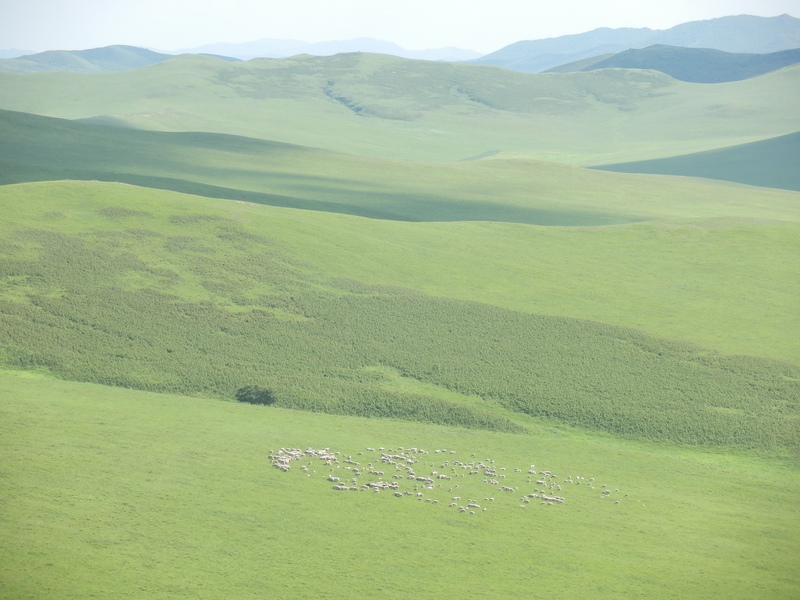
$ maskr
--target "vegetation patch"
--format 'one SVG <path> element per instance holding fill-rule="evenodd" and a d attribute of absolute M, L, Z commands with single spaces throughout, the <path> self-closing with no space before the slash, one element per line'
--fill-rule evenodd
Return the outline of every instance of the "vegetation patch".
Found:
<path fill-rule="evenodd" d="M 798 367 L 770 359 L 725 356 L 694 345 L 647 335 L 635 330 L 591 321 L 523 313 L 485 304 L 430 296 L 403 287 L 374 285 L 329 277 L 295 257 L 272 239 L 249 231 L 233 218 L 215 216 L 206 209 L 187 212 L 169 211 L 163 216 L 108 217 L 89 231 L 16 228 L 11 249 L 0 264 L 3 279 L 2 324 L 7 334 L 0 343 L 6 365 L 52 373 L 64 378 L 146 390 L 229 398 L 244 386 L 260 386 L 273 390 L 279 406 L 331 413 L 410 420 L 511 432 L 530 431 L 532 418 L 632 437 L 780 452 L 798 447 Z M 137 220 L 162 234 L 140 236 Z M 381 378 L 364 368 L 378 365 L 386 370 Z M 125 229 L 110 226 L 121 221 Z"/>

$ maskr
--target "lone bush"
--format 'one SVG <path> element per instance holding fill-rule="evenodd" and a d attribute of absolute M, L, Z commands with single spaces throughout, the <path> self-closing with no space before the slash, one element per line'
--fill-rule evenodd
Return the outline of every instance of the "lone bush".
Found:
<path fill-rule="evenodd" d="M 235 395 L 236 400 L 240 402 L 246 402 L 251 404 L 270 405 L 275 403 L 276 399 L 275 394 L 270 390 L 259 386 L 251 385 L 238 389 Z"/>

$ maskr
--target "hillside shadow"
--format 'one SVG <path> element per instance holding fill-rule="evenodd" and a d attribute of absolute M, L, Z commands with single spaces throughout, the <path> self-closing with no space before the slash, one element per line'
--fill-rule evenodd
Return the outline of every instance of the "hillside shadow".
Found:
<path fill-rule="evenodd" d="M 0 185 L 68 179 L 90 181 L 115 182 L 205 197 L 246 202 L 278 207 L 342 214 L 375 219 L 416 222 L 493 221 L 548 226 L 588 226 L 611 225 L 635 222 L 630 216 L 586 211 L 579 212 L 544 210 L 529 207 L 511 206 L 488 202 L 462 202 L 428 196 L 422 197 L 409 194 L 393 194 L 382 197 L 383 203 L 375 206 L 366 206 L 362 204 L 315 200 L 310 198 L 255 192 L 194 182 L 190 180 L 101 171 L 87 171 L 67 169 L 46 169 L 0 161 Z"/>

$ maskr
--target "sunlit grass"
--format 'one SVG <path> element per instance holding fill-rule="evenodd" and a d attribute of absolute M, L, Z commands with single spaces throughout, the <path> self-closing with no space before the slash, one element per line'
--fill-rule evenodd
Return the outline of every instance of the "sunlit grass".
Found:
<path fill-rule="evenodd" d="M 0 588 L 6 597 L 47 599 L 88 597 L 241 598 L 350 598 L 378 593 L 383 597 L 484 597 L 487 587 L 497 599 L 524 595 L 532 588 L 547 588 L 551 597 L 568 599 L 590 591 L 597 598 L 644 595 L 650 598 L 794 598 L 800 585 L 794 568 L 800 539 L 794 500 L 800 490 L 800 476 L 794 466 L 742 456 L 721 455 L 542 428 L 538 436 L 514 436 L 387 421 L 364 420 L 121 390 L 3 372 L 0 378 L 4 466 Z M 511 480 L 524 478 L 512 469 L 535 467 L 557 473 L 566 503 L 560 506 L 520 505 L 518 497 L 481 482 L 483 476 L 461 477 L 459 492 L 425 492 L 475 498 L 489 510 L 471 516 L 446 507 L 382 493 L 333 491 L 321 468 L 307 478 L 297 464 L 288 474 L 272 468 L 267 456 L 281 447 L 305 449 L 310 446 L 354 455 L 368 447 L 417 447 L 429 450 L 417 469 L 440 470 L 434 449 L 454 450 L 445 457 L 466 462 L 492 458 Z M 567 477 L 585 476 L 583 487 L 562 482 Z M 621 491 L 601 500 L 602 484 Z M 585 483 L 594 476 L 594 492 Z"/>

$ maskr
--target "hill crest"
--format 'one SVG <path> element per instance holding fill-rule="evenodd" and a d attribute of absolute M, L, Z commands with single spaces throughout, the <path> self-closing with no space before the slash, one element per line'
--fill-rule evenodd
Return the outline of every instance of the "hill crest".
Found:
<path fill-rule="evenodd" d="M 616 53 L 633 48 L 643 48 L 658 44 L 695 48 L 707 48 L 736 53 L 768 53 L 800 47 L 800 19 L 785 14 L 777 17 L 760 17 L 749 15 L 741 15 L 684 23 L 666 30 L 654 30 L 647 28 L 600 28 L 585 33 L 538 40 L 520 41 L 470 62 L 474 64 L 495 65 L 522 72 L 537 73 L 568 63 L 603 54 Z"/>
<path fill-rule="evenodd" d="M 105 47 L 75 51 L 48 51 L 16 58 L 0 59 L 0 71 L 24 73 L 63 71 L 72 71 L 82 73 L 111 72 L 128 70 L 150 65 L 169 59 L 172 55 L 159 53 L 143 48 L 124 45 L 114 45 Z"/>
<path fill-rule="evenodd" d="M 585 59 L 550 69 L 548 73 L 584 72 L 607 68 L 648 69 L 659 71 L 679 80 L 694 83 L 721 83 L 742 80 L 757 76 L 800 62 L 800 49 L 785 50 L 767 54 L 741 53 L 732 53 L 706 48 L 690 48 L 658 44 L 642 49 L 630 49 L 610 56 L 602 55 L 594 59 Z"/>

